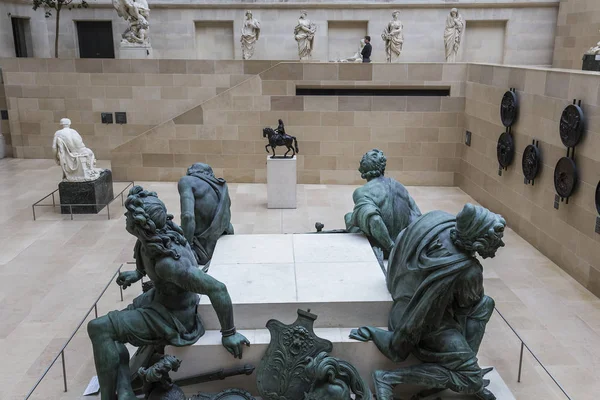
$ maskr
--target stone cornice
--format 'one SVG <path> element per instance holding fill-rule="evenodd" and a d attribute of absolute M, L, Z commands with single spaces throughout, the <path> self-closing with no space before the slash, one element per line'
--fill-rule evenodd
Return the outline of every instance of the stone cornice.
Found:
<path fill-rule="evenodd" d="M 177 9 L 259 9 L 381 9 L 391 9 L 396 8 L 400 10 L 410 8 L 449 8 L 453 7 L 472 8 L 524 8 L 559 7 L 560 0 L 435 0 L 380 0 L 368 1 L 362 0 L 358 1 L 348 0 L 337 1 L 277 0 L 251 0 L 237 1 L 215 0 L 149 0 L 150 9 L 172 8 Z M 112 0 L 87 0 L 91 8 L 112 8 Z M 4 0 L 8 2 L 26 4 L 31 4 L 32 0 Z"/>

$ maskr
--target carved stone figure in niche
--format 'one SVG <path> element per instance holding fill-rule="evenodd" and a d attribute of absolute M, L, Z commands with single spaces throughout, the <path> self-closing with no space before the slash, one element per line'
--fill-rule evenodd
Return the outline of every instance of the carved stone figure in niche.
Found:
<path fill-rule="evenodd" d="M 455 62 L 459 49 L 464 28 L 464 20 L 460 15 L 457 8 L 453 8 L 447 18 L 444 34 L 445 54 L 446 62 Z"/>
<path fill-rule="evenodd" d="M 352 57 L 344 59 L 339 58 L 334 62 L 354 62 L 359 63 L 357 62 L 362 62 L 362 51 L 366 44 L 365 39 L 361 39 L 360 42 L 359 48 L 358 50 Z"/>
<path fill-rule="evenodd" d="M 428 395 L 447 389 L 460 393 L 475 395 L 477 399 L 491 400 L 496 398 L 485 386 L 488 382 L 482 378 L 490 370 L 482 370 L 477 361 L 477 354 L 485 332 L 485 328 L 494 310 L 494 300 L 484 294 L 482 266 L 476 257 L 478 253 L 482 258 L 494 257 L 497 250 L 504 245 L 502 239 L 506 223 L 502 217 L 480 206 L 466 204 L 462 210 L 455 216 L 442 211 L 432 211 L 420 217 L 400 234 L 390 257 L 386 280 L 388 289 L 394 302 L 389 318 L 389 331 L 372 327 L 362 327 L 351 332 L 350 337 L 362 341 L 373 341 L 380 351 L 392 361 L 401 362 L 411 353 L 424 363 L 389 371 L 375 371 L 373 375 L 378 400 L 392 400 L 393 387 L 400 384 L 426 386 Z"/>
<path fill-rule="evenodd" d="M 599 55 L 600 53 L 600 43 L 599 41 L 596 45 L 596 46 L 590 48 L 585 54 L 592 55 Z"/>
<path fill-rule="evenodd" d="M 275 158 L 275 148 L 279 146 L 285 146 L 287 149 L 286 153 L 284 153 L 283 158 L 287 158 L 287 154 L 292 151 L 291 157 L 295 156 L 299 151 L 298 145 L 296 137 L 286 134 L 284 124 L 280 118 L 278 121 L 278 126 L 275 130 L 269 127 L 265 127 L 263 130 L 263 138 L 268 138 L 268 143 L 265 147 L 266 152 L 269 153 L 269 148 L 270 146 L 273 154 L 271 158 Z"/>
<path fill-rule="evenodd" d="M 121 45 L 130 46 L 149 46 L 149 40 L 148 35 L 149 25 L 148 21 L 149 15 L 149 8 L 147 0 L 113 0 L 113 5 L 119 16 L 125 19 L 130 25 L 122 35 L 122 40 Z"/>
<path fill-rule="evenodd" d="M 110 312 L 106 315 L 90 321 L 87 328 L 92 344 L 96 369 L 100 386 L 101 400 L 135 399 L 130 378 L 128 351 L 124 344 L 129 343 L 137 347 L 147 347 L 171 345 L 179 347 L 193 344 L 204 334 L 205 330 L 197 313 L 198 294 L 204 294 L 208 296 L 220 321 L 223 346 L 235 357 L 241 358 L 244 345 L 249 345 L 249 341 L 235 330 L 232 303 L 225 285 L 197 268 L 196 258 L 183 233 L 182 229 L 173 222 L 173 216 L 167 213 L 166 207 L 154 192 L 149 192 L 136 185 L 130 191 L 125 203 L 126 230 L 138 239 L 133 250 L 137 270 L 120 273 L 116 283 L 125 289 L 146 275 L 155 284 L 153 288 L 139 296 L 124 310 Z"/>
<path fill-rule="evenodd" d="M 61 129 L 55 132 L 52 147 L 56 163 L 61 166 L 63 173 L 63 181 L 76 182 L 92 181 L 98 179 L 103 171 L 103 169 L 95 168 L 96 164 L 96 160 L 93 151 L 86 147 L 81 137 L 77 131 L 70 128 L 71 122 L 67 117 L 60 120 Z"/>
<path fill-rule="evenodd" d="M 354 206 L 353 212 L 346 214 L 345 219 L 346 229 L 350 232 L 363 232 L 369 239 L 373 247 L 381 249 L 384 257 L 389 254 L 399 233 L 417 218 L 421 216 L 421 211 L 404 186 L 392 178 L 384 177 L 387 159 L 381 150 L 374 149 L 364 154 L 360 162 L 359 170 L 362 178 L 367 180 L 366 184 L 355 190 L 353 194 Z"/>
<path fill-rule="evenodd" d="M 257 388 L 262 398 L 266 400 L 295 399 L 302 399 L 311 386 L 311 381 L 305 376 L 305 368 L 307 364 L 307 357 L 315 357 L 322 352 L 331 352 L 333 346 L 331 342 L 316 336 L 313 329 L 314 322 L 318 316 L 306 311 L 298 310 L 298 317 L 293 324 L 288 325 L 276 320 L 269 320 L 266 325 L 271 335 L 271 341 L 259 365 L 257 372 Z"/>
<path fill-rule="evenodd" d="M 259 38 L 261 26 L 259 21 L 253 17 L 252 11 L 248 10 L 245 14 L 245 19 L 243 23 L 241 34 L 241 40 L 242 54 L 243 60 L 247 60 L 251 59 L 254 53 L 255 45 Z"/>
<path fill-rule="evenodd" d="M 398 18 L 400 11 L 394 11 L 392 15 L 392 19 L 385 28 L 381 36 L 385 43 L 386 57 L 387 62 L 392 62 L 397 61 L 402 50 L 404 40 L 403 33 L 403 24 Z"/>
<path fill-rule="evenodd" d="M 299 18 L 298 23 L 294 29 L 294 35 L 298 45 L 298 53 L 300 60 L 306 60 L 312 58 L 312 52 L 314 45 L 314 37 L 316 33 L 317 28 L 315 24 L 310 21 L 307 17 L 307 12 L 303 10 Z"/>
<path fill-rule="evenodd" d="M 178 187 L 181 209 L 181 225 L 185 237 L 195 253 L 199 264 L 206 265 L 212 257 L 218 238 L 225 234 L 234 234 L 234 229 L 231 223 L 231 203 L 226 182 L 223 178 L 216 178 L 212 169 L 209 165 L 202 163 L 196 163 L 187 169 L 187 175 L 179 180 Z"/>
<path fill-rule="evenodd" d="M 309 361 L 305 368 L 305 373 L 310 381 L 312 381 L 311 387 L 305 395 L 304 400 L 372 400 L 372 395 L 368 386 L 363 380 L 354 366 L 347 362 L 330 356 L 326 352 L 322 352 L 313 359 L 309 357 Z"/>

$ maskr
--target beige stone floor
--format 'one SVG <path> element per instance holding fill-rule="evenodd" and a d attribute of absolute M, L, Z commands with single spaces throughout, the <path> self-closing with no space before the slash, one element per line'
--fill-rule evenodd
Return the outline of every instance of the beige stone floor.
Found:
<path fill-rule="evenodd" d="M 105 213 L 99 216 L 76 216 L 74 221 L 48 210 L 38 212 L 39 219 L 34 222 L 31 215 L 31 204 L 55 188 L 61 171 L 49 160 L 0 159 L 0 279 L 0 352 L 3 356 L 0 365 L 0 400 L 22 399 L 64 343 L 121 263 L 131 260 L 133 239 L 124 229 L 123 209 L 117 200 L 112 207 L 112 219 L 107 221 Z M 575 400 L 596 400 L 600 390 L 600 301 L 515 233 L 508 228 L 505 246 L 494 259 L 484 261 L 486 292 L 495 299 L 498 308 Z M 266 210 L 266 186 L 257 184 L 231 184 L 233 223 L 237 233 L 284 233 L 313 231 L 315 221 L 324 222 L 326 229 L 343 228 L 343 214 L 351 209 L 353 186 L 303 185 L 298 187 L 298 208 L 294 210 Z M 562 395 L 529 354 L 525 354 L 522 382 L 516 383 L 520 342 L 499 317 L 495 314 L 490 322 L 480 354 L 481 365 L 494 365 L 518 399 L 564 399 Z M 83 329 L 77 334 L 65 353 L 70 392 L 63 394 L 60 360 L 40 386 L 34 399 L 79 399 L 83 389 L 94 372 L 89 342 Z M 409 187 L 410 191 L 423 211 L 441 209 L 455 213 L 471 198 L 458 188 L 436 187 Z M 156 191 L 172 213 L 179 219 L 178 197 L 175 183 L 144 182 L 142 186 Z M 123 306 L 116 285 L 111 285 L 97 307 L 100 314 Z M 125 292 L 125 303 L 137 293 L 134 288 Z M 118 192 L 124 184 L 114 184 Z"/>

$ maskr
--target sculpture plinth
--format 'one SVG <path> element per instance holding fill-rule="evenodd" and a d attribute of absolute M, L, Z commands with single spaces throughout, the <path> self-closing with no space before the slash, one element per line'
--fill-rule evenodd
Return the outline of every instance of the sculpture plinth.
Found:
<path fill-rule="evenodd" d="M 583 59 L 582 70 L 591 71 L 596 71 L 600 72 L 600 55 L 588 54 L 584 54 Z"/>
<path fill-rule="evenodd" d="M 268 202 L 268 208 L 281 209 L 294 209 L 297 207 L 296 196 L 297 172 L 297 161 L 296 156 L 285 158 L 273 158 L 267 155 L 267 180 Z"/>
<path fill-rule="evenodd" d="M 77 182 L 70 182 L 64 181 L 59 183 L 59 190 L 61 209 L 61 214 L 98 214 L 114 197 L 113 193 L 112 174 L 110 170 L 106 170 L 101 173 L 99 178 L 93 181 Z"/>
<path fill-rule="evenodd" d="M 149 59 L 153 58 L 152 46 L 134 46 L 121 43 L 119 51 L 119 59 Z"/>

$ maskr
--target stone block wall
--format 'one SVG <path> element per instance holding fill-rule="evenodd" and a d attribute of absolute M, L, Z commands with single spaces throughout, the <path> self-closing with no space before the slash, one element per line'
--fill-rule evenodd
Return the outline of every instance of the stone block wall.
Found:
<path fill-rule="evenodd" d="M 114 149 L 111 158 L 114 177 L 118 179 L 177 181 L 192 162 L 208 162 L 217 174 L 232 182 L 266 182 L 266 140 L 262 136 L 263 126 L 276 126 L 279 118 L 284 119 L 287 133 L 297 137 L 300 150 L 298 158 L 298 183 L 321 183 L 354 184 L 363 182 L 357 170 L 360 157 L 371 148 L 379 148 L 388 155 L 387 174 L 409 185 L 453 186 L 459 163 L 456 153 L 463 136 L 464 84 L 467 64 L 407 64 L 401 65 L 367 64 L 281 63 L 175 118 Z M 428 86 L 451 89 L 451 95 L 443 97 L 409 97 L 295 96 L 297 86 L 306 87 L 383 88 Z"/>
<path fill-rule="evenodd" d="M 582 56 L 588 49 L 600 41 L 600 1 L 596 0 L 561 0 L 557 23 L 554 55 L 553 58 L 553 67 L 557 68 L 572 69 L 576 69 L 580 70 L 582 67 Z"/>
<path fill-rule="evenodd" d="M 110 158 L 110 150 L 151 128 L 189 109 L 267 68 L 275 62 L 268 61 L 154 60 L 44 59 L 15 58 L 11 59 L 0 59 L 10 119 L 11 145 L 15 158 L 52 158 L 52 138 L 61 118 L 67 117 L 72 120 L 73 126 L 82 136 L 86 145 L 93 149 L 99 159 Z M 101 112 L 127 111 L 127 125 L 101 124 Z"/>
<path fill-rule="evenodd" d="M 12 157 L 12 145 L 10 131 L 10 125 L 8 120 L 4 120 L 0 118 L 0 133 L 4 136 L 5 144 L 5 157 Z M 8 104 L 5 93 L 4 83 L 1 74 L 1 69 L 0 71 L 0 110 L 8 110 Z"/>
<path fill-rule="evenodd" d="M 473 133 L 471 147 L 462 146 L 459 152 L 461 164 L 456 184 L 483 205 L 505 216 L 509 226 L 596 295 L 600 295 L 600 235 L 594 232 L 596 213 L 594 202 L 594 191 L 600 179 L 600 76 L 591 73 L 556 71 L 541 69 L 508 68 L 500 66 L 470 64 L 468 70 L 466 89 L 465 128 Z M 566 155 L 566 149 L 559 138 L 559 123 L 562 110 L 574 99 L 581 99 L 586 119 L 586 131 L 582 141 L 575 148 L 575 160 L 579 170 L 580 184 L 567 204 L 561 202 L 558 210 L 554 209 L 554 168 L 559 158 Z M 504 128 L 500 121 L 499 110 L 502 94 L 511 87 L 516 88 L 520 106 L 518 120 L 513 129 L 516 152 L 512 165 L 499 177 L 496 150 L 497 139 Z M 521 164 L 523 149 L 534 140 L 539 140 L 543 166 L 533 185 L 525 185 Z"/>

